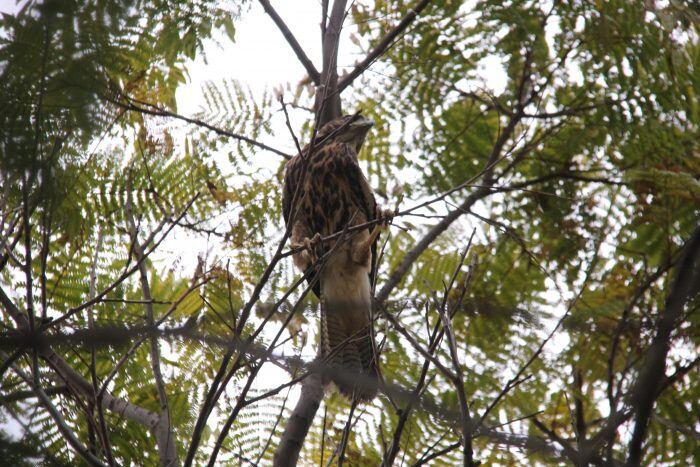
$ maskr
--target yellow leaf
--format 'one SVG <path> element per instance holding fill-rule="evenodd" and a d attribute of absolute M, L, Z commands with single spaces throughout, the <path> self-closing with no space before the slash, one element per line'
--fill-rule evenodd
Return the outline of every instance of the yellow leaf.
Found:
<path fill-rule="evenodd" d="M 213 183 L 210 181 L 206 181 L 207 187 L 213 197 L 219 204 L 224 205 L 229 201 L 236 201 L 237 197 L 235 193 L 226 191 L 219 188 Z"/>

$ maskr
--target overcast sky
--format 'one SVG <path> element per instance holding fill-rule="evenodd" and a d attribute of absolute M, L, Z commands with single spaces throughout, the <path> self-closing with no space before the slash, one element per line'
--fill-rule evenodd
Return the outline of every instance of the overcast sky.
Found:
<path fill-rule="evenodd" d="M 273 22 L 264 12 L 258 2 L 251 2 L 249 11 L 245 11 L 240 19 L 236 23 L 236 43 L 232 44 L 225 39 L 221 40 L 223 48 L 212 46 L 207 48 L 207 65 L 200 57 L 190 69 L 191 83 L 184 87 L 178 97 L 184 98 L 197 89 L 204 81 L 231 78 L 247 84 L 257 90 L 274 87 L 282 83 L 299 81 L 304 77 L 305 71 Z M 320 6 L 318 0 L 273 1 L 275 8 L 288 25 L 299 42 L 315 65 L 320 69 Z M 339 53 L 348 52 L 347 40 Z"/>
<path fill-rule="evenodd" d="M 208 80 L 234 79 L 256 92 L 261 92 L 265 89 L 270 90 L 289 83 L 294 87 L 298 83 L 307 75 L 305 70 L 276 26 L 257 1 L 251 2 L 236 23 L 236 42 L 232 43 L 221 34 L 215 35 L 214 40 L 209 41 L 205 53 L 206 57 L 200 57 L 188 66 L 191 80 L 178 91 L 179 110 L 185 114 L 198 110 L 201 103 L 199 93 L 202 85 Z M 321 70 L 321 34 L 320 29 L 321 9 L 319 0 L 272 1 L 273 6 L 286 23 L 317 69 Z M 353 65 L 358 58 L 359 50 L 349 39 L 349 28 L 345 28 L 341 37 L 338 63 L 341 67 Z M 216 40 L 220 41 L 220 46 L 213 44 Z"/>

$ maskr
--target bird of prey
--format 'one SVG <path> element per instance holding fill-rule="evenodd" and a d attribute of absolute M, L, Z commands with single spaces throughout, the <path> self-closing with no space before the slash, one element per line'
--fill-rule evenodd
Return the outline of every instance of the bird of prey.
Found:
<path fill-rule="evenodd" d="M 324 125 L 317 133 L 315 139 L 287 163 L 283 191 L 283 214 L 286 224 L 290 224 L 292 247 L 304 247 L 293 258 L 295 264 L 304 274 L 310 283 L 314 283 L 314 277 L 318 275 L 313 290 L 321 302 L 321 358 L 332 369 L 327 373 L 340 392 L 354 401 L 367 401 L 375 397 L 378 387 L 379 369 L 370 321 L 371 287 L 375 277 L 376 241 L 381 230 L 386 224 L 387 214 L 377 208 L 373 193 L 358 163 L 358 153 L 373 122 L 357 114 L 338 118 Z M 343 234 L 346 229 L 378 219 L 382 221 L 371 227 Z M 321 245 L 320 239 L 340 232 L 340 236 Z"/>

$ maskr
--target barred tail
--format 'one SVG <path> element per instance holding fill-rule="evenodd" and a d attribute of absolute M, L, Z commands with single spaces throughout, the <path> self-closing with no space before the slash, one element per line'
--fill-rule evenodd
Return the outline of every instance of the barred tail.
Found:
<path fill-rule="evenodd" d="M 327 366 L 327 373 L 340 392 L 350 399 L 360 401 L 369 401 L 375 397 L 378 389 L 380 372 L 369 319 L 369 302 L 364 300 L 340 301 L 322 294 L 321 307 L 321 334 L 322 356 Z"/>

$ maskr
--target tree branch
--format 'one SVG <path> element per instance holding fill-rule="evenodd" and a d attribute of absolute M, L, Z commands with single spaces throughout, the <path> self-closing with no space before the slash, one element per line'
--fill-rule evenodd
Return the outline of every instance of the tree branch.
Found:
<path fill-rule="evenodd" d="M 94 410 L 96 404 L 101 439 L 107 461 L 110 466 L 116 465 L 112 452 L 108 429 L 104 417 L 104 411 L 102 405 L 98 402 L 89 404 L 90 412 Z M 104 236 L 102 227 L 98 232 L 94 255 L 89 277 L 89 300 L 94 299 L 96 291 L 96 276 L 99 256 L 102 246 Z M 98 394 L 97 360 L 96 349 L 96 345 L 90 345 L 90 363 L 89 368 L 93 392 L 93 398 L 97 401 L 101 400 Z M 87 311 L 87 320 L 89 329 L 94 329 L 94 310 L 91 306 Z"/>
<path fill-rule="evenodd" d="M 334 0 L 329 20 L 322 38 L 323 67 L 321 75 L 321 82 L 316 91 L 315 109 L 317 118 L 317 128 L 321 127 L 326 123 L 343 115 L 338 87 L 337 58 L 340 34 L 346 14 L 345 7 L 348 0 Z"/>
<path fill-rule="evenodd" d="M 67 424 L 65 420 L 48 396 L 40 386 L 32 383 L 32 378 L 21 370 L 15 367 L 14 370 L 25 382 L 31 386 L 34 393 L 47 410 L 65 439 L 68 443 L 76 452 L 80 456 L 87 461 L 90 465 L 101 466 L 106 466 L 101 461 L 90 452 L 90 450 L 81 443 L 73 431 Z M 9 358 L 9 356 L 0 350 L 0 355 L 4 358 Z"/>
<path fill-rule="evenodd" d="M 451 211 L 439 222 L 430 229 L 426 234 L 404 257 L 401 262 L 393 271 L 382 288 L 376 295 L 376 301 L 381 302 L 387 299 L 390 294 L 408 272 L 413 264 L 418 258 L 432 243 L 435 239 L 448 229 L 450 225 L 469 210 L 476 202 L 489 194 L 494 183 L 494 168 L 501 158 L 501 153 L 506 142 L 510 138 L 522 116 L 522 112 L 518 112 L 509 118 L 508 123 L 503 131 L 498 137 L 494 145 L 488 161 L 482 171 L 476 176 L 466 182 L 468 184 L 482 176 L 484 180 L 483 185 L 466 198 L 459 206 Z"/>
<path fill-rule="evenodd" d="M 31 390 L 22 390 L 1 396 L 0 397 L 0 406 L 37 397 L 36 393 Z M 44 389 L 44 392 L 49 396 L 54 395 L 65 394 L 68 390 L 67 386 L 63 384 L 57 385 Z"/>
<path fill-rule="evenodd" d="M 283 157 L 288 160 L 292 157 L 284 152 L 248 137 L 234 133 L 229 131 L 212 125 L 201 120 L 188 117 L 163 109 L 149 103 L 139 102 L 127 96 L 122 96 L 130 102 L 125 102 L 107 97 L 102 97 L 107 101 L 120 107 L 126 110 L 134 111 L 149 115 L 173 118 L 208 129 L 222 136 L 226 136 L 246 143 L 274 153 Z"/>
<path fill-rule="evenodd" d="M 472 430 L 473 424 L 464 387 L 464 377 L 462 367 L 459 361 L 459 358 L 456 339 L 452 330 L 451 317 L 445 309 L 446 302 L 459 270 L 463 264 L 469 248 L 465 248 L 464 254 L 462 256 L 459 265 L 456 269 L 449 287 L 445 290 L 445 294 L 442 302 L 442 306 L 438 307 L 438 311 L 442 319 L 451 359 L 453 364 L 455 379 L 452 381 L 457 391 L 460 410 L 462 435 L 463 455 L 463 463 L 465 467 L 470 467 L 474 466 L 472 441 Z M 466 287 L 462 290 L 459 302 L 462 302 L 468 287 Z M 455 307 L 455 309 L 459 308 L 459 303 Z"/>
<path fill-rule="evenodd" d="M 165 467 L 179 464 L 170 419 L 170 414 L 167 395 L 160 365 L 160 354 L 157 337 L 153 336 L 150 340 L 150 354 L 151 366 L 154 378 L 161 411 L 158 424 L 155 430 L 161 462 Z M 146 310 L 146 321 L 149 326 L 154 326 L 154 313 L 153 304 L 145 261 L 145 251 L 138 238 L 138 232 L 133 213 L 132 175 L 128 174 L 125 214 L 139 271 L 141 288 Z"/>
<path fill-rule="evenodd" d="M 275 23 L 284 36 L 287 41 L 306 70 L 310 78 L 316 85 L 320 84 L 320 74 L 311 61 L 307 56 L 301 46 L 296 39 L 283 20 L 272 6 L 268 0 L 259 0 L 265 11 Z"/>
<path fill-rule="evenodd" d="M 405 17 L 390 31 L 382 38 L 372 51 L 370 51 L 364 59 L 359 63 L 355 67 L 351 72 L 341 78 L 338 84 L 337 92 L 340 93 L 368 68 L 375 60 L 385 53 L 395 40 L 416 18 L 428 5 L 431 0 L 421 0 L 412 10 L 411 8 Z"/>
<path fill-rule="evenodd" d="M 47 345 L 39 345 L 38 350 L 38 355 L 49 363 L 56 373 L 73 389 L 81 394 L 89 401 L 96 402 L 92 384 L 76 371 L 63 359 L 59 356 Z M 154 431 L 155 436 L 159 434 L 156 430 L 160 422 L 160 417 L 156 414 L 124 400 L 116 397 L 109 393 L 105 393 L 99 401 L 101 407 L 135 422 L 143 425 Z M 0 302 L 15 321 L 19 329 L 26 331 L 28 327 L 28 319 L 17 307 L 0 286 Z"/>
<path fill-rule="evenodd" d="M 279 467 L 296 466 L 298 461 L 300 451 L 307 433 L 313 422 L 315 414 L 319 407 L 324 394 L 322 381 L 320 373 L 312 373 L 302 382 L 301 394 L 292 414 L 288 420 L 274 456 L 274 467 Z"/>
<path fill-rule="evenodd" d="M 666 358 L 671 344 L 671 334 L 676 327 L 682 315 L 685 304 L 696 296 L 700 290 L 700 227 L 698 227 L 686 243 L 683 256 L 677 268 L 675 280 L 665 302 L 665 309 L 660 317 L 656 334 L 647 352 L 645 364 L 640 371 L 638 379 L 632 393 L 632 403 L 636 415 L 634 430 L 629 445 L 627 465 L 632 466 L 640 465 L 642 457 L 642 446 L 647 433 L 648 424 L 653 411 L 654 404 L 659 394 L 658 389 L 664 378 L 666 363 Z"/>

